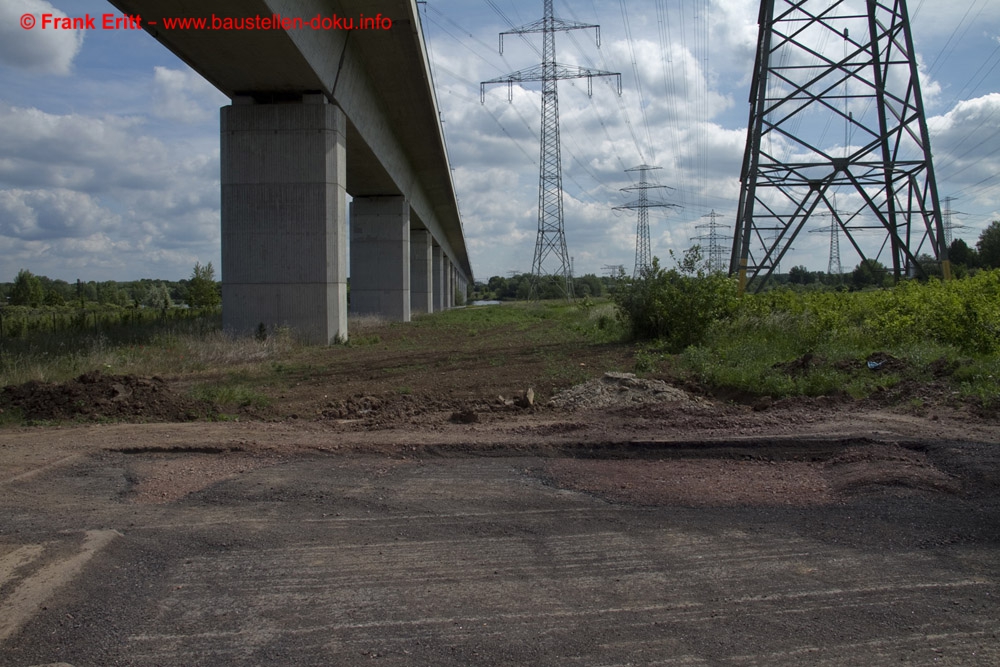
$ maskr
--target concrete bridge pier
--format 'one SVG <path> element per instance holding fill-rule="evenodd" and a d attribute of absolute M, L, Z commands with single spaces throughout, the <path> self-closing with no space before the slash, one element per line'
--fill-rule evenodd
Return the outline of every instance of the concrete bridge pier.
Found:
<path fill-rule="evenodd" d="M 450 258 L 446 258 L 446 264 L 447 266 L 446 275 L 445 298 L 446 308 L 453 308 L 455 305 L 454 278 L 455 271 L 453 263 L 450 260 Z"/>
<path fill-rule="evenodd" d="M 281 325 L 293 328 L 305 341 L 325 343 L 347 338 L 346 255 L 346 117 L 340 108 L 328 103 L 324 95 L 303 95 L 301 102 L 258 104 L 250 97 L 233 97 L 233 104 L 221 109 L 221 222 L 223 327 L 238 334 L 254 333 L 261 325 L 269 331 Z"/>
<path fill-rule="evenodd" d="M 411 278 L 410 282 L 411 314 L 434 313 L 433 292 L 433 238 L 429 231 L 420 229 L 416 230 L 411 229 L 410 236 L 410 258 Z"/>
<path fill-rule="evenodd" d="M 350 206 L 351 212 L 351 311 L 358 314 L 376 314 L 393 321 L 409 322 L 411 318 L 411 276 L 410 209 L 408 201 L 402 196 L 355 197 Z"/>
<path fill-rule="evenodd" d="M 444 285 L 445 257 L 443 249 L 438 245 L 434 245 L 433 250 L 433 304 L 434 312 L 438 312 L 444 309 L 445 305 L 444 298 Z"/>

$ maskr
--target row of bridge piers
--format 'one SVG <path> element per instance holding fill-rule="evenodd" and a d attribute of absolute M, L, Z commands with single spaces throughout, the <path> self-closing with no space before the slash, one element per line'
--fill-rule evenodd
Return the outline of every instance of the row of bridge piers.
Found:
<path fill-rule="evenodd" d="M 341 109 L 321 94 L 305 95 L 297 102 L 260 104 L 251 97 L 237 97 L 221 111 L 222 261 L 223 328 L 239 335 L 288 326 L 303 340 L 325 343 L 348 339 L 348 313 L 380 316 L 391 321 L 410 321 L 414 314 L 437 312 L 455 306 L 455 292 L 466 294 L 469 278 L 450 255 L 447 241 L 441 242 L 417 216 L 407 195 L 393 192 L 355 196 L 348 205 L 347 158 L 347 118 Z M 348 265 L 350 269 L 350 303 L 348 307 Z"/>

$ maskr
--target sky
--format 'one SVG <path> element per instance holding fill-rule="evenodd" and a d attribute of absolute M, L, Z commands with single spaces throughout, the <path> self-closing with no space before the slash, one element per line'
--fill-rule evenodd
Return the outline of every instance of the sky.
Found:
<path fill-rule="evenodd" d="M 0 281 L 11 281 L 20 269 L 69 281 L 189 278 L 195 262 L 220 264 L 219 111 L 229 100 L 143 31 L 118 30 L 59 31 L 21 28 L 22 14 L 95 15 L 116 11 L 105 0 L 3 0 L 0 4 Z M 607 273 L 607 266 L 622 265 L 630 273 L 634 262 L 636 212 L 614 210 L 638 197 L 620 190 L 638 180 L 627 169 L 643 164 L 658 166 L 647 178 L 662 186 L 649 195 L 672 206 L 650 209 L 651 252 L 669 264 L 670 250 L 679 255 L 717 224 L 727 258 L 739 193 L 739 172 L 746 141 L 750 79 L 756 43 L 758 2 L 751 0 L 622 0 L 611 2 L 554 0 L 556 17 L 601 26 L 599 49 L 592 30 L 556 34 L 557 61 L 622 74 L 622 96 L 610 79 L 595 79 L 591 96 L 584 80 L 559 82 L 566 241 L 576 274 Z M 482 103 L 479 83 L 540 63 L 541 35 L 507 36 L 500 55 L 497 34 L 542 18 L 542 0 L 430 0 L 419 5 L 469 251 L 477 280 L 531 269 L 537 230 L 540 83 L 515 87 L 510 102 L 506 85 L 488 86 Z M 939 194 L 952 214 L 953 234 L 972 245 L 990 221 L 1000 219 L 1000 4 L 994 0 L 910 0 L 909 7 Z M 786 261 L 822 271 L 827 268 L 829 235 L 802 234 Z M 859 260 L 842 239 L 842 265 L 849 271 Z"/>

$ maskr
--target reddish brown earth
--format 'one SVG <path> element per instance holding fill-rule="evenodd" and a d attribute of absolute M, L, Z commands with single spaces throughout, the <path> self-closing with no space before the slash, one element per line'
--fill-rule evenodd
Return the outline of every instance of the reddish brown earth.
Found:
<path fill-rule="evenodd" d="M 625 350 L 583 350 L 574 372 L 531 382 L 536 401 L 525 400 L 526 377 L 539 378 L 537 361 L 512 359 L 508 367 L 491 367 L 461 353 L 454 364 L 365 352 L 351 371 L 295 370 L 284 384 L 262 387 L 275 400 L 269 407 L 205 406 L 186 398 L 191 380 L 90 375 L 68 383 L 7 388 L 1 401 L 44 425 L 0 428 L 0 666 L 44 665 L 355 664 L 377 660 L 386 665 L 623 664 L 996 664 L 1000 656 L 1000 439 L 997 419 L 955 399 L 943 386 L 926 386 L 861 402 L 841 398 L 735 402 L 699 395 L 653 380 L 592 372 L 592 368 L 629 368 Z M 190 419 L 219 411 L 227 420 Z"/>
<path fill-rule="evenodd" d="M 219 407 L 186 397 L 183 382 L 93 372 L 65 383 L 31 383 L 2 390 L 0 405 L 20 410 L 26 418 L 50 424 L 59 420 L 96 421 L 190 422 L 182 426 L 135 426 L 137 445 L 116 447 L 124 451 L 193 455 L 158 458 L 135 465 L 131 499 L 140 503 L 171 502 L 219 481 L 312 451 L 382 453 L 388 456 L 449 455 L 532 455 L 555 460 L 543 467 L 554 485 L 586 491 L 620 502 L 654 505 L 718 506 L 731 504 L 822 505 L 874 487 L 960 493 L 961 482 L 938 469 L 906 443 L 936 441 L 996 442 L 998 421 L 962 404 L 885 407 L 878 399 L 855 401 L 843 398 L 791 399 L 747 405 L 695 395 L 662 382 L 614 372 L 528 402 L 523 392 L 455 398 L 455 390 L 433 392 L 435 378 L 416 372 L 405 377 L 408 392 L 355 392 L 352 383 L 325 387 L 319 400 L 315 382 L 282 389 L 279 401 L 262 412 L 248 407 L 222 423 L 203 420 L 219 414 Z M 109 433 L 131 433 L 122 425 L 103 429 L 76 429 L 73 450 L 80 453 L 109 446 Z M 505 373 L 484 371 L 483 384 L 501 386 L 510 380 Z M 182 442 L 147 440 L 150 432 L 178 434 Z M 53 445 L 43 459 L 52 460 L 67 452 Z M 25 430 L 25 435 L 43 433 L 52 426 Z"/>

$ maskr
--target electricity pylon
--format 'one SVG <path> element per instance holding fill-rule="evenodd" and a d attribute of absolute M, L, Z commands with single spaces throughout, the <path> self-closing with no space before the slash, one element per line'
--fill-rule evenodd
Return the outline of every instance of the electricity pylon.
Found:
<path fill-rule="evenodd" d="M 562 275 L 567 298 L 572 297 L 572 269 L 565 238 L 557 81 L 564 79 L 588 78 L 588 93 L 592 93 L 592 77 L 617 76 L 619 93 L 621 95 L 621 74 L 605 71 L 560 64 L 555 61 L 555 32 L 594 28 L 597 42 L 600 47 L 600 34 L 598 25 L 567 21 L 553 16 L 553 0 L 544 0 L 544 17 L 540 20 L 500 34 L 500 52 L 503 53 L 503 35 L 543 34 L 542 65 L 524 69 L 481 83 L 481 101 L 485 102 L 485 88 L 487 84 L 508 83 L 508 100 L 512 99 L 512 90 L 514 83 L 542 81 L 538 227 L 532 271 L 535 283 L 544 274 Z M 557 272 L 547 272 L 545 268 L 550 255 L 558 266 Z"/>
<path fill-rule="evenodd" d="M 946 244 L 950 249 L 953 239 L 953 231 L 956 229 L 962 229 L 964 226 L 953 221 L 952 215 L 965 215 L 965 213 L 958 211 L 954 211 L 951 207 L 951 203 L 957 198 L 952 196 L 948 196 L 943 199 L 944 207 L 942 211 L 942 217 Z"/>
<path fill-rule="evenodd" d="M 724 254 L 724 249 L 722 243 L 723 238 L 719 231 L 721 229 L 728 229 L 728 226 L 722 224 L 717 221 L 718 215 L 713 209 L 710 213 L 701 217 L 710 219 L 709 223 L 702 225 L 697 225 L 695 229 L 709 229 L 708 233 L 702 236 L 694 237 L 694 240 L 701 240 L 708 241 L 708 251 L 707 256 L 708 268 L 710 272 L 725 272 L 729 266 L 725 263 Z"/>
<path fill-rule="evenodd" d="M 809 231 L 812 233 L 825 234 L 829 237 L 829 250 L 827 274 L 830 276 L 839 276 L 843 273 L 840 254 L 839 241 L 839 232 L 841 223 L 835 215 L 824 214 L 817 215 L 830 218 L 829 224 L 825 227 L 816 228 Z"/>
<path fill-rule="evenodd" d="M 639 181 L 636 185 L 622 188 L 621 192 L 639 192 L 639 198 L 627 204 L 613 208 L 613 210 L 637 210 L 636 247 L 633 277 L 638 279 L 643 271 L 651 267 L 651 248 L 648 218 L 648 209 L 652 207 L 665 207 L 676 208 L 677 205 L 655 200 L 650 201 L 648 195 L 650 189 L 668 188 L 668 186 L 654 184 L 647 182 L 647 172 L 651 170 L 662 169 L 659 167 L 644 164 L 625 170 L 626 173 L 639 172 Z"/>
<path fill-rule="evenodd" d="M 762 0 L 759 18 L 759 40 L 750 96 L 751 108 L 741 180 L 741 191 L 729 270 L 740 277 L 741 287 L 762 288 L 811 215 L 831 214 L 861 258 L 890 261 L 896 279 L 912 271 L 923 272 L 916 258 L 923 252 L 933 253 L 942 263 L 946 278 L 951 276 L 908 15 L 905 0 Z M 869 246 L 876 254 L 868 258 L 853 232 L 864 228 L 880 231 L 881 243 Z M 840 123 L 847 125 L 843 147 L 826 131 Z M 850 225 L 864 212 L 877 222 L 867 227 Z M 843 215 L 836 215 L 831 195 L 838 192 Z"/>

